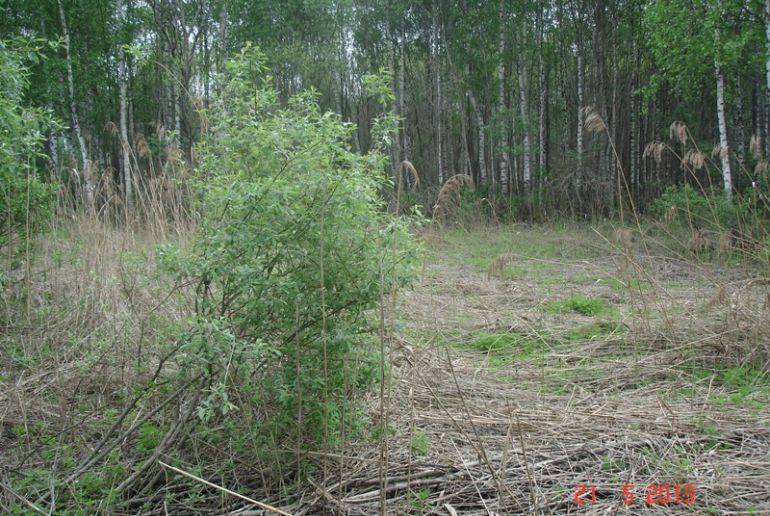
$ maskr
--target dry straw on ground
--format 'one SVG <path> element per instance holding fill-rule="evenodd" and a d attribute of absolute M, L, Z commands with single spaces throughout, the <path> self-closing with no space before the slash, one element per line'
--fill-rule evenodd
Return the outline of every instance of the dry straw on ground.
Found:
<path fill-rule="evenodd" d="M 506 367 L 494 366 L 488 354 L 449 344 L 468 342 L 480 331 L 509 333 L 536 340 L 559 328 L 557 318 L 534 325 L 532 307 L 548 290 L 534 280 L 499 280 L 442 264 L 430 271 L 422 286 L 406 298 L 405 314 L 420 336 L 434 332 L 436 337 L 422 344 L 402 335 L 393 336 L 394 349 L 411 350 L 394 370 L 391 419 L 396 433 L 388 439 L 387 483 L 383 485 L 378 474 L 380 461 L 377 450 L 364 441 L 351 444 L 340 457 L 327 459 L 342 474 L 307 489 L 303 503 L 290 507 L 300 515 L 325 510 L 340 514 L 379 514 L 381 489 L 385 489 L 386 513 L 475 514 L 602 514 L 624 511 L 623 486 L 632 483 L 636 499 L 630 508 L 635 513 L 666 514 L 672 512 L 735 514 L 752 507 L 761 513 L 770 509 L 766 493 L 770 491 L 770 410 L 717 404 L 726 389 L 711 378 L 696 380 L 682 372 L 730 360 L 737 349 L 726 349 L 723 344 L 745 330 L 754 342 L 770 336 L 761 322 L 769 320 L 760 303 L 765 284 L 740 280 L 725 288 L 721 297 L 668 328 L 633 324 L 630 333 L 615 334 L 574 345 L 555 342 L 544 346 L 541 355 L 511 360 Z M 645 494 L 647 484 L 694 485 L 696 493 L 692 507 L 646 505 Z M 575 505 L 576 483 L 594 484 L 598 491 L 598 504 Z M 653 276 L 665 281 L 669 267 L 651 256 L 639 264 Z M 424 455 L 409 452 L 416 431 L 427 437 L 431 449 Z M 579 267 L 596 275 L 612 263 L 597 261 L 588 264 L 564 263 L 564 271 Z M 504 255 L 494 260 L 488 272 L 499 271 L 513 256 Z M 669 292 L 687 307 L 694 291 Z M 770 357 L 767 344 L 751 361 Z M 601 295 L 598 287 L 582 287 L 587 295 Z M 694 285 L 704 280 L 693 270 L 690 277 Z M 632 304 L 636 295 L 629 291 L 623 297 Z M 654 299 L 655 291 L 639 293 Z"/>
<path fill-rule="evenodd" d="M 730 401 L 734 393 L 718 374 L 697 375 L 727 367 L 763 367 L 770 358 L 770 288 L 766 279 L 752 277 L 748 271 L 722 269 L 646 251 L 644 235 L 634 234 L 634 254 L 623 251 L 625 235 L 617 235 L 617 245 L 601 245 L 591 257 L 529 256 L 517 251 L 499 255 L 485 272 L 451 257 L 439 231 L 428 235 L 435 254 L 417 288 L 404 294 L 389 317 L 399 322 L 387 337 L 391 367 L 387 395 L 390 406 L 388 421 L 376 421 L 380 400 L 373 394 L 363 402 L 373 422 L 337 449 L 300 453 L 308 475 L 299 483 L 293 470 L 294 450 L 275 449 L 290 456 L 283 476 L 258 464 L 240 462 L 229 443 L 215 450 L 191 432 L 190 408 L 198 401 L 193 392 L 170 393 L 166 398 L 139 398 L 137 409 L 118 432 L 109 431 L 117 416 L 104 411 L 127 389 L 144 381 L 163 382 L 173 369 L 153 380 L 154 367 L 163 361 L 157 347 L 149 347 L 154 317 L 179 318 L 184 296 L 170 301 L 147 262 L 122 253 L 129 246 L 152 252 L 153 238 L 117 233 L 109 224 L 80 223 L 73 239 L 91 242 L 80 258 L 57 267 L 41 263 L 57 273 L 37 276 L 31 291 L 58 308 L 44 321 L 35 321 L 35 332 L 88 335 L 76 347 L 60 341 L 55 356 L 29 345 L 27 354 L 41 361 L 38 373 L 0 378 L 0 465 L 5 472 L 45 464 L 32 431 L 20 447 L 15 429 L 45 427 L 61 432 L 58 438 L 86 440 L 88 453 L 77 458 L 83 472 L 108 460 L 103 451 L 131 449 L 142 423 L 165 413 L 158 404 L 167 402 L 179 418 L 162 422 L 171 428 L 148 461 L 138 461 L 115 485 L 129 502 L 126 512 L 150 515 L 202 513 L 256 515 L 269 506 L 294 515 L 329 514 L 604 514 L 624 511 L 622 486 L 632 483 L 636 497 L 632 513 L 667 514 L 671 512 L 733 514 L 770 511 L 770 407 L 755 405 L 751 391 L 745 401 Z M 607 331 L 591 338 L 568 337 L 598 321 L 585 315 L 544 311 L 544 303 L 578 293 L 610 304 L 619 314 Z M 647 484 L 694 485 L 697 495 L 693 507 L 649 506 L 644 502 Z M 524 229 L 538 243 L 558 243 L 561 250 L 589 245 L 587 238 Z M 470 346 L 482 334 L 510 335 L 518 340 L 503 353 Z M 160 465 L 176 459 L 175 442 L 195 451 L 199 465 L 167 471 Z M 607 281 L 630 258 L 640 286 L 624 288 Z M 596 485 L 597 504 L 575 505 L 576 484 Z M 510 261 L 532 272 L 519 279 L 499 278 Z M 51 492 L 25 501 L 45 510 L 52 506 Z M 0 502 L 17 502 L 0 475 Z M 264 486 L 266 473 L 281 477 L 284 489 Z M 64 310 L 72 295 L 88 302 Z M 379 438 L 388 451 L 384 460 Z M 90 410 L 75 412 L 84 403 Z"/>

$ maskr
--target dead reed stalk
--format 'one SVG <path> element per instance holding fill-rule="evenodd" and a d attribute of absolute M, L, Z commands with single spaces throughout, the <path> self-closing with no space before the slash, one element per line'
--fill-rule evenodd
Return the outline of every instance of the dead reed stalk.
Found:
<path fill-rule="evenodd" d="M 433 207 L 433 220 L 439 220 L 446 221 L 447 217 L 455 212 L 460 205 L 462 197 L 462 191 L 466 188 L 474 189 L 474 183 L 472 177 L 466 174 L 458 174 L 449 178 L 444 184 L 438 193 L 436 202 Z"/>

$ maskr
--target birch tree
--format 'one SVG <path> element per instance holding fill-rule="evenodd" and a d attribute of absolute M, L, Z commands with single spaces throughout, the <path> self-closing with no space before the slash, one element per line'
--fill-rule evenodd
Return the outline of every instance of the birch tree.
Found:
<path fill-rule="evenodd" d="M 403 120 L 392 147 L 392 161 L 412 160 L 425 186 L 442 182 L 455 173 L 470 173 L 493 193 L 499 179 L 511 193 L 537 189 L 535 199 L 561 211 L 566 202 L 575 214 L 611 207 L 605 190 L 598 206 L 594 184 L 607 185 L 617 165 L 630 176 L 632 194 L 645 204 L 664 186 L 682 180 L 680 169 L 672 162 L 653 165 L 641 159 L 641 150 L 675 119 L 685 120 L 699 143 L 720 149 L 721 187 L 739 192 L 750 184 L 740 170 L 751 170 L 756 158 L 746 153 L 745 167 L 736 167 L 753 129 L 768 148 L 767 128 L 770 88 L 770 0 L 571 0 L 554 2 L 470 1 L 336 0 L 277 2 L 270 0 L 94 0 L 37 2 L 6 0 L 0 20 L 0 37 L 33 35 L 62 40 L 61 51 L 31 69 L 29 99 L 56 112 L 69 126 L 68 148 L 74 150 L 80 192 L 86 200 L 94 185 L 90 170 L 113 171 L 129 201 L 145 166 L 161 170 L 174 142 L 187 154 L 205 130 L 193 109 L 217 92 L 210 78 L 225 71 L 222 64 L 248 40 L 266 51 L 271 75 L 284 102 L 296 91 L 314 86 L 320 106 L 359 126 L 350 143 L 362 153 L 371 145 L 370 123 L 381 109 L 361 96 L 361 76 L 390 67 L 395 110 Z M 583 128 L 587 104 L 605 118 L 618 149 L 618 164 L 608 153 L 605 142 L 589 136 Z M 154 152 L 135 161 L 126 154 L 140 136 Z M 125 47 L 146 49 L 148 59 L 136 59 L 122 52 Z M 120 138 L 105 137 L 104 128 L 112 120 Z M 49 134 L 49 140 L 64 148 L 65 139 Z M 487 196 L 502 208 L 503 197 Z M 176 142 L 163 134 L 174 129 Z M 130 21 L 130 34 L 120 29 Z"/>
<path fill-rule="evenodd" d="M 62 0 L 57 1 L 62 32 L 66 61 L 67 79 L 72 127 L 75 133 L 79 148 L 81 157 L 82 169 L 81 169 L 85 201 L 89 209 L 93 208 L 94 202 L 94 186 L 90 168 L 90 163 L 78 116 L 74 85 L 70 40 L 70 34 L 68 29 L 67 22 Z"/>
<path fill-rule="evenodd" d="M 128 63 L 129 55 L 125 47 L 119 49 L 119 69 L 118 73 L 119 87 L 119 109 L 120 113 L 119 122 L 119 129 L 120 147 L 122 156 L 121 161 L 121 177 L 126 204 L 127 211 L 131 211 L 133 200 L 133 181 L 131 173 L 130 152 L 130 147 L 128 133 L 128 85 L 129 81 L 128 72 Z M 118 0 L 116 7 L 118 15 L 118 25 L 123 32 L 127 31 L 128 21 L 128 12 L 130 5 L 124 5 L 122 0 Z"/>
<path fill-rule="evenodd" d="M 770 98 L 770 0 L 765 0 L 764 13 L 766 44 L 767 44 L 765 65 L 766 73 L 766 79 L 767 93 Z"/>
<path fill-rule="evenodd" d="M 504 0 L 500 0 L 498 10 L 498 50 L 499 60 L 497 72 L 498 86 L 498 100 L 497 105 L 498 119 L 502 121 L 507 110 L 505 100 L 505 18 Z M 502 149 L 500 164 L 500 176 L 503 186 L 507 186 L 509 174 L 508 170 L 510 159 L 509 153 L 507 148 L 508 144 L 507 137 L 507 124 L 502 124 L 503 128 L 500 132 L 502 141 L 499 145 Z"/>
<path fill-rule="evenodd" d="M 526 195 L 530 192 L 532 177 L 532 159 L 529 125 L 527 84 L 525 77 L 526 74 L 522 63 L 520 65 L 518 73 L 519 91 L 519 105 L 522 124 L 523 138 L 523 164 L 522 173 L 523 187 Z"/>
<path fill-rule="evenodd" d="M 766 153 L 770 154 L 770 0 L 765 0 L 763 15 L 765 27 L 766 52 L 765 59 L 766 91 L 765 112 L 765 139 Z"/>
<path fill-rule="evenodd" d="M 670 0 L 657 0 L 646 10 L 646 22 L 651 35 L 650 42 L 661 75 L 652 84 L 659 84 L 661 80 L 667 81 L 675 92 L 686 98 L 692 98 L 699 94 L 692 77 L 706 77 L 711 66 L 718 124 L 719 148 L 723 189 L 726 196 L 731 196 L 734 188 L 728 134 L 728 115 L 726 71 L 737 72 L 743 54 L 748 51 L 747 45 L 751 39 L 751 32 L 735 25 L 744 6 L 743 0 L 710 0 L 706 2 L 691 0 L 685 2 Z"/>

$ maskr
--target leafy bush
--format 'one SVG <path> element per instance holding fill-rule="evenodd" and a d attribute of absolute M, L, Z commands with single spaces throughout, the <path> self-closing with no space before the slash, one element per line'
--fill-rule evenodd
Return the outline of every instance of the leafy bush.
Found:
<path fill-rule="evenodd" d="M 706 195 L 702 192 L 697 191 L 689 185 L 668 187 L 660 197 L 653 202 L 652 213 L 656 216 L 674 222 L 690 225 L 694 227 L 719 231 L 730 228 L 737 228 L 741 219 L 741 214 L 746 210 L 742 198 L 729 199 L 720 192 L 710 193 Z"/>
<path fill-rule="evenodd" d="M 261 431 L 270 431 L 269 443 L 286 439 L 318 441 L 323 435 L 332 442 L 350 393 L 378 378 L 376 356 L 371 347 L 372 318 L 368 312 L 377 306 L 380 296 L 408 283 L 416 276 L 418 249 L 408 231 L 407 221 L 387 214 L 380 193 L 389 186 L 384 176 L 386 157 L 377 150 L 361 155 L 352 152 L 348 143 L 354 128 L 333 114 L 320 112 L 313 91 L 296 95 L 282 108 L 265 72 L 263 54 L 249 46 L 227 64 L 221 95 L 206 115 L 212 123 L 199 148 L 199 194 L 201 219 L 195 243 L 189 253 L 166 247 L 159 256 L 167 269 L 196 282 L 196 320 L 186 342 L 186 375 L 201 375 L 207 380 L 206 397 L 197 412 L 203 421 L 218 418 L 260 422 Z M 389 114 L 376 122 L 381 138 L 389 137 L 394 124 Z"/>
<path fill-rule="evenodd" d="M 52 203 L 52 188 L 39 180 L 35 163 L 41 156 L 40 150 L 45 131 L 55 126 L 48 113 L 24 106 L 24 95 L 29 83 L 29 71 L 25 63 L 40 58 L 39 51 L 30 43 L 20 39 L 11 41 L 0 41 L 0 247 L 9 247 L 14 253 L 24 248 L 28 234 L 36 230 L 50 216 Z"/>

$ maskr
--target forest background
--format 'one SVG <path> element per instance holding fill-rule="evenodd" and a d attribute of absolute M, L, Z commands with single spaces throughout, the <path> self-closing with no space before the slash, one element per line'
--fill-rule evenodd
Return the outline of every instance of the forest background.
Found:
<path fill-rule="evenodd" d="M 728 193 L 767 192 L 767 171 L 770 76 L 767 4 L 759 0 L 669 1 L 534 1 L 465 2 L 291 1 L 287 2 L 190 0 L 40 1 L 3 1 L 0 37 L 40 37 L 62 43 L 32 67 L 27 101 L 56 115 L 69 129 L 47 132 L 48 173 L 101 208 L 106 204 L 132 200 L 134 190 L 185 173 L 173 163 L 195 164 L 194 146 L 205 129 L 205 112 L 226 59 L 250 41 L 266 51 L 272 83 L 284 101 L 297 92 L 313 87 L 322 108 L 357 126 L 350 143 L 357 152 L 372 148 L 371 122 L 383 109 L 364 94 L 363 77 L 383 69 L 391 73 L 392 109 L 401 120 L 390 150 L 393 171 L 405 159 L 416 167 L 425 193 L 420 200 L 430 214 L 437 189 L 454 174 L 470 175 L 498 214 L 540 218 L 557 215 L 598 217 L 617 214 L 620 198 L 642 210 L 670 185 L 689 183 Z"/>

